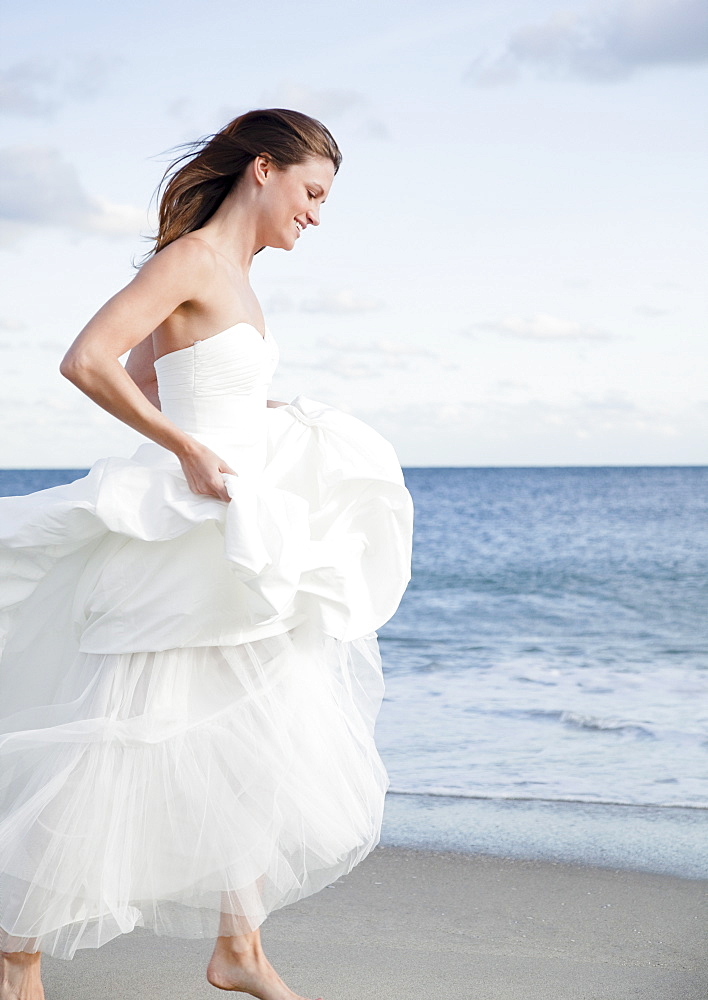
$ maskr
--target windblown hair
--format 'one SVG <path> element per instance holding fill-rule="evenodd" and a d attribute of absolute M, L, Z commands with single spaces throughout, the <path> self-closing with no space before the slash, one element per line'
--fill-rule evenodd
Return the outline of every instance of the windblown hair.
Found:
<path fill-rule="evenodd" d="M 279 170 L 300 163 L 312 155 L 330 158 L 337 173 L 343 157 L 332 135 L 321 122 L 300 112 L 284 109 L 257 109 L 242 114 L 234 119 L 218 132 L 195 141 L 181 144 L 172 149 L 189 149 L 169 165 L 155 193 L 157 199 L 163 184 L 167 183 L 159 205 L 159 225 L 152 249 L 145 255 L 146 260 L 181 236 L 202 227 L 217 209 L 234 185 L 238 183 L 250 162 L 258 156 L 267 156 Z"/>

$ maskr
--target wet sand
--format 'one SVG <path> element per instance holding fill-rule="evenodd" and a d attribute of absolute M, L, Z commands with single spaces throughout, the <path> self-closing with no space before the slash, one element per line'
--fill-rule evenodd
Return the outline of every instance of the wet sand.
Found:
<path fill-rule="evenodd" d="M 706 1000 L 708 996 L 708 881 L 664 874 L 439 851 L 380 846 L 352 872 L 318 894 L 272 914 L 261 928 L 266 953 L 291 988 L 308 997 L 329 1000 L 666 1000 Z M 221 995 L 203 977 L 213 942 L 159 938 L 140 927 L 97 950 L 81 950 L 71 962 L 42 958 L 47 1000 L 95 1000 L 99 998 L 141 998 L 179 1000 Z"/>

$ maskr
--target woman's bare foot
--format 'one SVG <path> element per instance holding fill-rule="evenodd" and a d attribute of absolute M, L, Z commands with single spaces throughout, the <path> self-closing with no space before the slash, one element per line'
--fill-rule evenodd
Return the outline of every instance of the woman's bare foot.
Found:
<path fill-rule="evenodd" d="M 259 929 L 243 935 L 218 937 L 214 950 L 207 969 L 207 979 L 211 985 L 223 990 L 240 991 L 262 1000 L 309 1000 L 289 989 L 265 956 L 261 945 Z"/>
<path fill-rule="evenodd" d="M 41 952 L 30 953 L 24 952 L 1 952 L 0 957 L 0 1000 L 46 1000 L 40 976 L 40 968 Z"/>

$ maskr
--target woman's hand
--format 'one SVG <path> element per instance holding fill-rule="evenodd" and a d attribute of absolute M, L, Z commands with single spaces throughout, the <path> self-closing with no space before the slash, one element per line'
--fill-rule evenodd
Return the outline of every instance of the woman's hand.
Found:
<path fill-rule="evenodd" d="M 206 446 L 193 439 L 190 444 L 179 450 L 178 457 L 190 489 L 197 494 L 212 496 L 228 502 L 230 498 L 223 481 L 223 473 L 237 475 L 229 465 Z"/>

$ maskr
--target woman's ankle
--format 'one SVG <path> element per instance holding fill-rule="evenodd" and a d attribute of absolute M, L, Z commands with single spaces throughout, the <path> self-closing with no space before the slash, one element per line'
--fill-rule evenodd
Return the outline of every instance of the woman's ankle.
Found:
<path fill-rule="evenodd" d="M 262 944 L 258 937 L 253 938 L 245 935 L 220 935 L 217 939 L 215 949 L 215 953 L 238 959 L 245 959 L 262 956 L 263 952 Z"/>
<path fill-rule="evenodd" d="M 4 952 L 0 951 L 0 958 L 12 964 L 32 964 L 40 961 L 41 957 L 41 952 L 26 952 L 22 951 Z"/>

